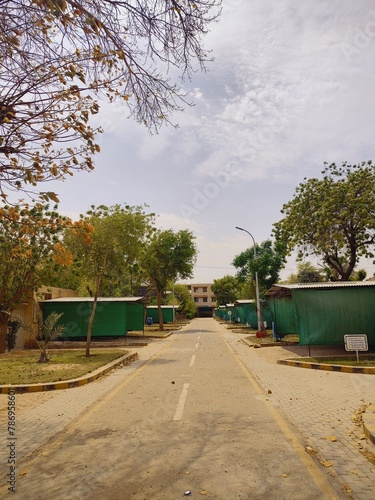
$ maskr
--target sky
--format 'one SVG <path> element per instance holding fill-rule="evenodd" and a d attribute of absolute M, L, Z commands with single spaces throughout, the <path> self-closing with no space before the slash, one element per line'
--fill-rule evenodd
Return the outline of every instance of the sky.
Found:
<path fill-rule="evenodd" d="M 129 117 L 126 107 L 102 103 L 98 121 L 105 131 L 99 139 L 101 153 L 95 156 L 95 170 L 90 173 L 82 172 L 52 186 L 60 197 L 59 211 L 74 218 L 88 210 L 90 205 L 147 204 L 150 211 L 157 214 L 157 226 L 163 229 L 190 229 L 194 233 L 199 254 L 191 282 L 209 283 L 235 271 L 231 264 L 234 257 L 253 244 L 251 236 L 234 228 L 238 226 L 248 230 L 258 244 L 271 237 L 273 224 L 282 218 L 282 205 L 291 200 L 296 188 L 306 178 L 319 177 L 325 163 L 356 163 L 375 158 L 375 6 L 371 0 L 225 0 L 219 23 L 211 25 L 203 46 L 212 52 L 213 62 L 208 63 L 206 72 L 195 73 L 191 81 L 182 84 L 194 104 L 171 117 L 180 127 L 165 126 L 154 136 Z M 296 262 L 291 256 L 280 276 L 285 277 L 296 271 Z M 371 277 L 375 271 L 375 266 L 369 260 L 360 262 Z"/>

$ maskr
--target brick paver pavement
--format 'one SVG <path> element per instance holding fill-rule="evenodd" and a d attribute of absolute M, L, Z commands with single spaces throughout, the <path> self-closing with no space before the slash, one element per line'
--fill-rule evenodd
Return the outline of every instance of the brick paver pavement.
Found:
<path fill-rule="evenodd" d="M 333 461 L 332 474 L 337 475 L 353 494 L 347 496 L 360 500 L 367 500 L 375 498 L 375 467 L 360 451 L 372 450 L 375 454 L 375 445 L 366 443 L 360 438 L 361 431 L 352 421 L 353 416 L 363 405 L 375 402 L 375 379 L 373 375 L 326 372 L 279 365 L 267 361 L 257 354 L 256 350 L 243 344 L 238 336 L 217 323 L 217 328 L 236 352 L 275 406 L 282 413 L 303 433 L 312 449 L 318 451 L 320 460 Z M 166 345 L 173 341 L 174 336 L 156 341 L 137 350 L 140 359 L 129 366 L 116 370 L 93 383 L 72 389 L 56 391 L 50 399 L 26 412 L 17 413 L 17 457 L 18 461 L 43 445 L 49 438 L 62 429 L 110 391 Z M 0 475 L 6 473 L 6 451 L 3 443 L 0 450 Z M 1 394 L 0 405 L 6 404 L 7 396 Z M 328 441 L 325 437 L 335 435 L 337 442 Z M 39 393 L 24 396 L 38 398 Z M 16 395 L 21 399 L 23 395 Z"/>
<path fill-rule="evenodd" d="M 375 375 L 370 375 L 330 372 L 279 365 L 265 360 L 257 354 L 257 350 L 244 344 L 236 334 L 219 325 L 218 328 L 256 379 L 268 396 L 270 401 L 288 417 L 308 439 L 310 446 L 319 453 L 319 458 L 323 461 L 333 461 L 333 465 L 330 469 L 331 474 L 337 475 L 354 497 L 359 500 L 369 500 L 375 498 L 375 465 L 363 455 L 366 451 L 375 454 L 375 445 L 365 441 L 361 426 L 356 426 L 352 419 L 363 406 L 375 402 Z M 337 440 L 333 442 L 325 439 L 330 436 L 335 436 Z"/>
<path fill-rule="evenodd" d="M 57 432 L 63 429 L 71 422 L 91 406 L 102 398 L 112 389 L 154 355 L 167 343 L 172 342 L 172 337 L 160 341 L 156 340 L 145 347 L 138 349 L 129 348 L 130 351 L 135 350 L 139 353 L 139 359 L 131 364 L 120 369 L 116 369 L 94 382 L 83 386 L 69 389 L 54 391 L 52 398 L 37 405 L 28 410 L 16 411 L 16 457 L 18 462 L 37 449 Z M 6 441 L 2 438 L 7 435 L 5 424 L 3 422 L 0 426 L 0 477 L 8 471 Z M 42 393 L 16 394 L 16 402 L 24 397 L 38 399 Z M 0 404 L 6 406 L 8 395 L 0 395 Z"/>

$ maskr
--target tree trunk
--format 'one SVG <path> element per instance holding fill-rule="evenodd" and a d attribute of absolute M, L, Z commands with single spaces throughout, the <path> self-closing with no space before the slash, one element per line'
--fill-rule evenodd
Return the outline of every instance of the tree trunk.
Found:
<path fill-rule="evenodd" d="M 164 330 L 164 326 L 162 310 L 161 305 L 161 293 L 158 289 L 157 294 L 157 303 L 158 307 L 159 323 L 159 330 Z"/>
<path fill-rule="evenodd" d="M 1 310 L 0 315 L 0 354 L 5 352 L 6 350 L 6 337 L 8 333 L 8 325 L 10 317 L 10 313 Z"/>
<path fill-rule="evenodd" d="M 90 357 L 90 347 L 91 343 L 92 329 L 95 316 L 96 309 L 97 303 L 98 295 L 99 294 L 95 293 L 92 309 L 89 320 L 87 333 L 86 350 L 86 354 L 85 352 L 86 357 Z"/>

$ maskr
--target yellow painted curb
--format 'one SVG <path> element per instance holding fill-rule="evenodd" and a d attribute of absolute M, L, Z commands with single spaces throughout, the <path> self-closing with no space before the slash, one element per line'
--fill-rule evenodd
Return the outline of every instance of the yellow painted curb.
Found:
<path fill-rule="evenodd" d="M 348 373 L 371 374 L 375 374 L 375 367 L 362 367 L 343 365 L 333 364 L 317 363 L 287 359 L 283 359 L 276 362 L 283 365 L 299 367 L 320 370 L 332 371 L 339 372 Z"/>
<path fill-rule="evenodd" d="M 56 390 L 67 389 L 80 386 L 85 385 L 96 380 L 101 376 L 107 373 L 111 370 L 119 366 L 125 366 L 138 359 L 138 353 L 131 353 L 125 355 L 98 369 L 91 373 L 75 379 L 60 381 L 49 383 L 31 384 L 9 385 L 4 385 L 0 386 L 0 394 L 28 393 L 49 391 Z"/>

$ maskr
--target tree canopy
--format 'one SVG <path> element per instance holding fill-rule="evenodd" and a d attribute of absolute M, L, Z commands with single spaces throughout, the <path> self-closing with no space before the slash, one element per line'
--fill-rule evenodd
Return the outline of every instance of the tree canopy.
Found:
<path fill-rule="evenodd" d="M 258 280 L 260 293 L 265 292 L 275 283 L 279 280 L 279 274 L 285 262 L 285 245 L 281 242 L 274 242 L 267 240 L 256 246 L 256 260 L 254 257 L 254 246 L 253 246 L 242 252 L 234 258 L 232 265 L 237 268 L 237 277 L 240 282 L 244 283 L 250 279 L 252 284 L 253 294 L 255 298 L 255 286 L 254 281 L 255 271 L 258 271 Z"/>
<path fill-rule="evenodd" d="M 99 97 L 112 102 L 117 99 L 126 104 L 128 113 L 152 132 L 157 130 L 162 123 L 170 122 L 172 112 L 181 107 L 185 101 L 184 94 L 177 82 L 180 75 L 190 77 L 196 67 L 204 68 L 209 58 L 202 46 L 202 40 L 210 24 L 219 16 L 221 0 L 198 0 L 191 2 L 172 0 L 139 0 L 132 2 L 117 0 L 35 0 L 28 2 L 12 0 L 0 4 L 0 194 L 5 200 L 7 189 L 19 190 L 34 189 L 38 183 L 54 178 L 63 178 L 77 170 L 91 170 L 93 166 L 92 156 L 100 150 L 95 138 L 100 129 L 90 126 L 91 116 L 99 112 Z M 45 199 L 56 199 L 56 194 L 47 191 L 40 194 Z"/>
<path fill-rule="evenodd" d="M 56 207 L 52 209 L 46 204 L 37 204 L 33 206 L 4 206 L 0 208 L 0 353 L 5 351 L 5 340 L 8 322 L 14 309 L 22 303 L 37 286 L 41 284 L 40 269 L 42 262 L 52 261 L 61 266 L 70 266 L 72 259 L 72 254 L 61 244 L 60 235 L 68 228 L 84 232 L 88 230 L 80 223 L 72 224 L 68 218 L 62 216 L 56 211 Z"/>
<path fill-rule="evenodd" d="M 93 228 L 90 238 L 82 239 L 79 234 L 70 232 L 64 237 L 64 244 L 72 253 L 74 260 L 73 269 L 77 276 L 81 293 L 92 296 L 94 300 L 88 326 L 86 355 L 89 357 L 92 327 L 95 315 L 98 296 L 108 295 L 112 281 L 118 282 L 119 278 L 139 261 L 143 244 L 153 231 L 154 214 L 149 214 L 140 206 L 116 205 L 109 207 L 102 205 L 97 207 L 93 206 L 85 215 L 81 215 L 81 220 Z"/>
<path fill-rule="evenodd" d="M 159 321 L 160 329 L 163 330 L 163 321 L 161 309 L 162 297 L 170 282 L 174 282 L 180 279 L 185 279 L 192 276 L 194 264 L 195 264 L 197 251 L 193 234 L 188 230 L 181 230 L 177 232 L 170 230 L 163 230 L 155 233 L 144 250 L 141 261 L 141 265 L 146 279 L 156 292 L 157 302 L 159 309 Z"/>
<path fill-rule="evenodd" d="M 274 233 L 278 241 L 286 245 L 289 252 L 297 247 L 300 260 L 312 255 L 321 259 L 323 266 L 329 268 L 329 280 L 349 280 L 360 257 L 374 257 L 375 233 L 375 168 L 371 161 L 353 165 L 343 162 L 341 166 L 325 164 L 322 178 L 305 179 L 297 188 L 293 199 L 284 205 L 281 211 L 285 217 L 274 225 Z"/>
<path fill-rule="evenodd" d="M 324 274 L 324 270 L 321 270 L 314 266 L 309 262 L 300 262 L 297 266 L 297 274 L 292 274 L 288 277 L 287 282 L 290 283 L 306 283 L 321 282 L 327 280 Z"/>
<path fill-rule="evenodd" d="M 218 306 L 227 304 L 232 303 L 239 298 L 240 288 L 237 278 L 229 275 L 227 275 L 222 278 L 214 280 L 211 289 L 215 295 L 216 301 Z"/>

